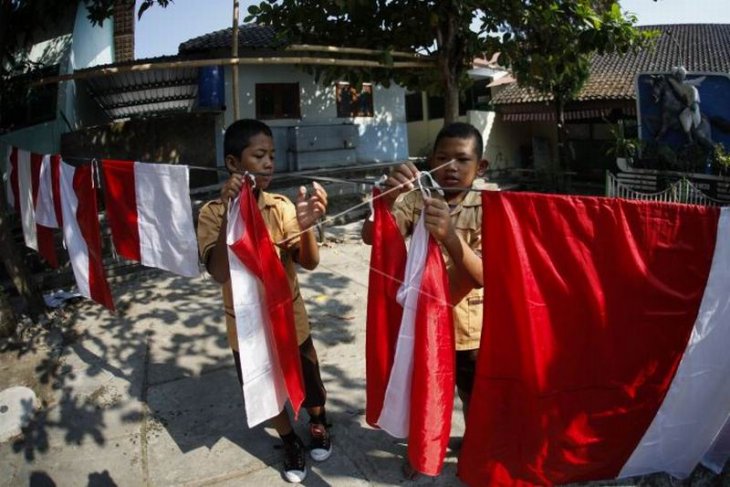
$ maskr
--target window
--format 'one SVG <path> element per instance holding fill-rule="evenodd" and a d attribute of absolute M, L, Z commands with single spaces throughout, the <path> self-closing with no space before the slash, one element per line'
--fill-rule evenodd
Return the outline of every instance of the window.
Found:
<path fill-rule="evenodd" d="M 445 104 L 443 96 L 429 95 L 427 100 L 428 112 L 428 119 L 430 120 L 444 118 L 445 110 Z"/>
<path fill-rule="evenodd" d="M 337 117 L 372 117 L 374 112 L 373 107 L 373 88 L 371 83 L 364 83 L 359 93 L 357 92 L 356 88 L 345 82 L 338 82 L 335 87 L 335 92 L 337 107 Z"/>
<path fill-rule="evenodd" d="M 256 84 L 256 117 L 263 120 L 270 119 L 284 119 L 301 118 L 300 105 L 300 92 L 298 83 L 269 83 L 265 84 Z"/>
<path fill-rule="evenodd" d="M 421 121 L 424 119 L 424 115 L 422 97 L 422 92 L 417 92 L 415 93 L 406 94 L 405 101 L 406 121 L 409 122 L 417 121 Z"/>

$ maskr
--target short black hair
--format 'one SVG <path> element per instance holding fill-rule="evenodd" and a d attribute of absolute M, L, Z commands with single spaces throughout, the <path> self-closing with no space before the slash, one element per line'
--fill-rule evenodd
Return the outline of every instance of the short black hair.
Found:
<path fill-rule="evenodd" d="M 436 137 L 433 148 L 434 153 L 441 139 L 448 138 L 474 139 L 476 154 L 478 159 L 481 160 L 483 155 L 483 139 L 479 130 L 469 123 L 459 122 L 453 122 L 440 130 Z"/>
<path fill-rule="evenodd" d="M 273 138 L 272 132 L 269 126 L 265 123 L 255 119 L 240 119 L 229 125 L 224 134 L 224 156 L 229 156 L 240 157 L 242 152 L 250 143 L 251 138 L 262 133 Z"/>

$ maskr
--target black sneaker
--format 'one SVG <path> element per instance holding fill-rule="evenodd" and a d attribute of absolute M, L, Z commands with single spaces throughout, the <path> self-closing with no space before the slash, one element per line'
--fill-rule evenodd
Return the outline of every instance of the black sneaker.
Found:
<path fill-rule="evenodd" d="M 326 425 L 317 423 L 310 423 L 310 429 L 311 439 L 310 448 L 311 446 L 310 455 L 313 460 L 320 462 L 328 459 L 332 452 L 332 446 L 330 434 Z"/>
<path fill-rule="evenodd" d="M 284 461 L 284 476 L 287 481 L 291 483 L 299 483 L 303 481 L 307 473 L 305 462 L 305 448 L 300 438 L 297 435 L 293 441 L 284 441 L 284 452 L 285 456 Z"/>

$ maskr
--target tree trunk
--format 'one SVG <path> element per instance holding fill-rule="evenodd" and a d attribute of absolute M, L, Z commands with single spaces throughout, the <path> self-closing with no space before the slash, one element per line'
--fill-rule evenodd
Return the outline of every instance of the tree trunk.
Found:
<path fill-rule="evenodd" d="M 463 47 L 458 36 L 458 25 L 452 8 L 447 3 L 446 12 L 439 25 L 436 35 L 438 47 L 438 62 L 442 80 L 444 103 L 444 126 L 457 120 L 459 105 L 459 84 L 458 73 L 463 61 Z"/>
<path fill-rule="evenodd" d="M 0 339 L 14 335 L 17 328 L 17 320 L 9 301 L 3 288 L 0 286 Z"/>
<path fill-rule="evenodd" d="M 565 122 L 565 103 L 562 99 L 558 97 L 555 102 L 557 129 L 558 160 L 556 165 L 554 165 L 555 172 L 554 176 L 555 186 L 562 190 L 564 185 L 560 173 L 561 171 L 568 172 L 570 169 L 570 156 L 567 145 L 567 128 Z"/>
<path fill-rule="evenodd" d="M 447 80 L 444 96 L 444 101 L 445 105 L 444 110 L 444 125 L 447 125 L 457 120 L 458 116 L 459 102 L 459 91 L 456 80 L 452 78 Z"/>

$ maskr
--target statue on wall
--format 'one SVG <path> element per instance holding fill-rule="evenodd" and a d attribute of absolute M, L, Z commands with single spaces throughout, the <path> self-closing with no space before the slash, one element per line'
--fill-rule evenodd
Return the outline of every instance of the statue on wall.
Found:
<path fill-rule="evenodd" d="M 652 89 L 652 100 L 661 107 L 661 125 L 655 136 L 655 140 L 660 140 L 670 128 L 680 128 L 685 134 L 690 144 L 696 142 L 701 146 L 711 150 L 714 146 L 712 139 L 710 122 L 705 115 L 700 112 L 700 97 L 697 87 L 705 80 L 705 76 L 688 80 L 685 68 L 681 67 L 674 67 L 669 75 L 652 75 L 649 79 Z"/>

